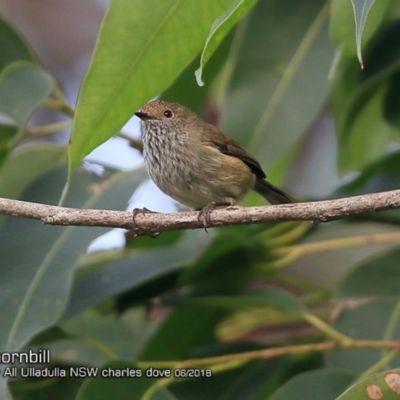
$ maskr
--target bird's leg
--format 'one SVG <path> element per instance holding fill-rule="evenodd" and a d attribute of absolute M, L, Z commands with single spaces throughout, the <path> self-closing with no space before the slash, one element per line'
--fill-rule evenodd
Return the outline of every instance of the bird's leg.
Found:
<path fill-rule="evenodd" d="M 217 202 L 213 201 L 215 202 L 211 202 L 199 211 L 198 218 L 199 221 L 203 220 L 203 224 L 206 231 L 207 233 L 207 227 L 211 222 L 210 215 L 213 210 L 217 207 L 226 207 L 231 206 L 235 203 L 231 201 L 225 201 Z"/>
<path fill-rule="evenodd" d="M 141 208 L 134 208 L 132 212 L 132 219 L 134 224 L 136 225 L 136 221 L 135 220 L 138 214 L 141 213 L 144 215 L 150 213 L 158 213 L 153 211 L 152 211 L 148 209 L 145 207 Z"/>

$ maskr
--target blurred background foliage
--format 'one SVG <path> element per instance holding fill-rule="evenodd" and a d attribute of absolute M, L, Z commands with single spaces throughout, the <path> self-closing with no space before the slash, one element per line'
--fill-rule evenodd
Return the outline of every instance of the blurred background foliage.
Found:
<path fill-rule="evenodd" d="M 57 205 L 67 178 L 70 184 L 65 206 L 122 210 L 140 205 L 161 211 L 174 210 L 176 206 L 147 183 L 141 160 L 137 120 L 124 126 L 138 108 L 156 96 L 185 104 L 247 147 L 259 160 L 271 180 L 302 200 L 327 199 L 400 188 L 400 153 L 398 142 L 400 127 L 400 3 L 396 0 L 257 0 L 146 0 L 111 0 L 106 11 L 106 1 L 55 1 L 1 0 L 0 5 L 0 197 Z M 107 231 L 99 228 L 54 227 L 21 218 L 3 217 L 0 221 L 0 353 L 46 348 L 51 350 L 51 367 L 80 366 L 121 369 L 192 369 L 195 378 L 151 378 L 0 378 L 0 398 L 25 399 L 242 399 L 368 399 L 367 387 L 378 388 L 386 400 L 399 397 L 386 377 L 397 378 L 382 371 L 399 367 L 397 352 L 384 346 L 400 334 L 399 210 L 361 216 L 312 228 L 308 223 L 290 223 L 165 233 L 154 239 L 119 232 L 119 245 L 107 234 L 96 248 L 92 242 Z M 249 195 L 243 205 L 264 204 L 257 195 Z M 336 350 L 328 346 L 332 339 L 347 346 Z"/>

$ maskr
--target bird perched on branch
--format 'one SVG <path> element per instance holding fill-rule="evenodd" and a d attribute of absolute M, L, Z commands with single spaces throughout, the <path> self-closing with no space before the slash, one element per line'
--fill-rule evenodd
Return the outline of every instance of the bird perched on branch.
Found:
<path fill-rule="evenodd" d="M 142 121 L 143 154 L 146 168 L 151 178 L 162 191 L 174 199 L 191 208 L 201 211 L 199 218 L 204 215 L 204 222 L 209 224 L 211 211 L 217 206 L 230 206 L 241 200 L 252 189 L 261 195 L 271 204 L 292 203 L 296 201 L 283 191 L 265 180 L 266 176 L 257 160 L 238 143 L 223 133 L 216 127 L 204 121 L 188 108 L 182 105 L 161 100 L 155 100 L 144 105 L 140 111 L 135 113 Z"/>

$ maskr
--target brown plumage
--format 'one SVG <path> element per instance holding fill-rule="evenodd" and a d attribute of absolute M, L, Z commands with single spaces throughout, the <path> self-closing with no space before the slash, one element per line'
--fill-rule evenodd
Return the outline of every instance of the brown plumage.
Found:
<path fill-rule="evenodd" d="M 281 190 L 265 180 L 266 176 L 257 160 L 239 144 L 212 125 L 205 122 L 189 109 L 179 104 L 157 100 L 148 103 L 136 114 L 142 121 L 142 133 L 143 137 L 145 166 L 151 178 L 162 191 L 178 201 L 194 209 L 202 209 L 207 207 L 205 219 L 209 218 L 209 213 L 215 206 L 226 205 L 232 205 L 239 201 L 252 189 L 256 191 L 272 204 L 291 203 L 296 201 Z"/>

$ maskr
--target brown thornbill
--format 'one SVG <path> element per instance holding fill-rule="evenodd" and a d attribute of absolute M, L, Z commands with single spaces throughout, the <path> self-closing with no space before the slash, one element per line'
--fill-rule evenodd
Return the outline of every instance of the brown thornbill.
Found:
<path fill-rule="evenodd" d="M 217 206 L 226 206 L 233 205 L 240 200 L 252 189 L 261 195 L 271 204 L 294 203 L 294 199 L 281 190 L 265 180 L 266 176 L 257 160 L 235 141 L 223 133 L 216 127 L 204 121 L 189 109 L 179 104 L 157 100 L 145 104 L 140 111 L 135 113 L 142 121 L 143 152 L 146 168 L 151 178 L 162 191 L 181 203 L 196 210 L 203 210 L 205 222 L 209 222 L 210 212 Z"/>

